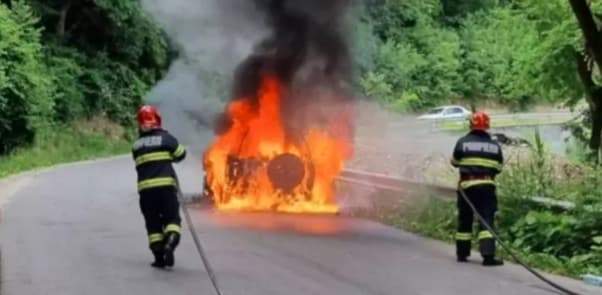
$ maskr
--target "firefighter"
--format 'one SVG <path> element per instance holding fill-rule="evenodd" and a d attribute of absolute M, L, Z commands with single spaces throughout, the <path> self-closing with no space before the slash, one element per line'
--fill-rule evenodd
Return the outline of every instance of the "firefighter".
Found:
<path fill-rule="evenodd" d="M 497 203 L 495 177 L 501 172 L 503 164 L 503 156 L 501 146 L 493 140 L 488 132 L 490 125 L 490 118 L 485 112 L 475 112 L 470 119 L 470 133 L 458 140 L 453 153 L 452 166 L 459 168 L 460 176 L 458 195 L 458 230 L 456 234 L 456 253 L 458 262 L 467 262 L 470 255 L 473 232 L 473 222 L 474 214 L 471 208 L 461 194 L 461 189 L 475 207 L 478 212 L 493 229 L 494 219 L 497 209 Z M 495 259 L 496 246 L 494 236 L 480 222 L 478 237 L 484 266 L 498 266 L 503 265 L 503 261 Z"/>
<path fill-rule="evenodd" d="M 155 259 L 151 266 L 158 268 L 174 267 L 174 252 L 180 240 L 181 224 L 181 219 L 179 215 L 179 205 L 177 195 L 178 191 L 176 174 L 172 166 L 172 162 L 180 162 L 186 157 L 186 149 L 178 143 L 177 139 L 170 134 L 161 127 L 161 116 L 155 107 L 146 105 L 140 108 L 137 115 L 140 135 L 139 139 L 135 142 L 132 150 L 138 176 L 138 190 L 140 197 L 140 207 L 145 220 L 150 249 Z"/>

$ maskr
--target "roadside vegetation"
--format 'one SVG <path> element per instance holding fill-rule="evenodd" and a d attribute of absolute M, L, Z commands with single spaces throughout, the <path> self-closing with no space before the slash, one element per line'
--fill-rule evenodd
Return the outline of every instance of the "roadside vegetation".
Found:
<path fill-rule="evenodd" d="M 600 148 L 602 124 L 602 76 L 600 72 L 602 61 L 596 58 L 597 52 L 602 52 L 602 48 L 592 48 L 596 44 L 602 44 L 602 34 L 594 24 L 601 21 L 602 1 L 568 0 L 539 1 L 489 0 L 470 1 L 450 0 L 371 0 L 357 9 L 362 21 L 356 30 L 356 62 L 358 66 L 357 85 L 364 94 L 395 110 L 414 111 L 443 104 L 466 102 L 480 108 L 491 103 L 503 105 L 512 110 L 524 110 L 541 103 L 573 107 L 586 102 L 589 107 L 581 124 L 588 134 L 586 140 L 592 151 L 592 159 Z M 575 10 L 571 4 L 583 4 L 586 10 Z M 583 32 L 592 32 L 588 38 L 588 47 Z M 588 16 L 594 27 L 586 25 Z"/>
<path fill-rule="evenodd" d="M 95 118 L 103 118 L 103 126 L 112 126 L 120 130 L 133 128 L 134 111 L 142 102 L 143 97 L 156 81 L 161 78 L 169 63 L 168 45 L 164 35 L 143 11 L 138 1 L 118 0 L 75 1 L 67 0 L 2 0 L 0 7 L 0 176 L 32 167 L 82 159 L 97 155 L 105 155 L 123 151 L 121 147 L 126 138 L 108 136 L 102 132 L 88 132 L 84 126 L 100 121 Z"/>
<path fill-rule="evenodd" d="M 105 118 L 94 118 L 87 120 L 73 122 L 69 124 L 57 125 L 55 130 L 39 132 L 31 145 L 13 150 L 9 156 L 0 157 L 0 179 L 13 174 L 34 169 L 47 167 L 62 163 L 93 159 L 130 152 L 133 135 L 129 130 Z"/>
<path fill-rule="evenodd" d="M 511 161 L 499 179 L 499 230 L 502 237 L 514 246 L 529 263 L 545 270 L 577 277 L 586 273 L 602 275 L 602 171 L 599 167 L 602 125 L 602 20 L 602 2 L 579 0 L 490 0 L 470 1 L 448 0 L 371 0 L 357 10 L 362 19 L 360 28 L 356 30 L 358 71 L 356 85 L 365 95 L 392 109 L 404 112 L 421 110 L 439 105 L 464 102 L 480 109 L 492 102 L 512 110 L 526 110 L 539 104 L 551 104 L 573 108 L 586 103 L 587 109 L 580 118 L 565 125 L 573 134 L 574 147 L 567 158 L 552 156 L 538 137 L 534 140 L 530 152 L 519 154 L 520 159 Z M 388 216 L 385 221 L 412 231 L 451 242 L 456 228 L 456 203 L 433 199 L 412 206 Z M 465 130 L 464 122 L 443 123 L 444 129 Z M 515 124 L 514 120 L 493 120 L 497 127 Z"/>
<path fill-rule="evenodd" d="M 523 150 L 507 156 L 514 157 L 506 166 L 505 170 L 498 179 L 498 194 L 500 209 L 497 218 L 498 230 L 502 238 L 519 251 L 519 255 L 533 266 L 554 273 L 576 277 L 589 273 L 602 275 L 602 204 L 602 171 L 588 164 L 558 159 L 546 150 L 544 143 L 536 136 L 532 146 L 526 154 Z M 384 215 L 385 222 L 413 232 L 452 243 L 456 229 L 456 202 L 432 197 L 411 204 L 400 212 Z M 478 257 L 478 252 L 476 248 L 474 254 Z"/>

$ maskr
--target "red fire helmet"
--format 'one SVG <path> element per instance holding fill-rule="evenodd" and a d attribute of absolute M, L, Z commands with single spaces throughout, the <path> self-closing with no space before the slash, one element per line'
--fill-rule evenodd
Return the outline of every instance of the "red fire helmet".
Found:
<path fill-rule="evenodd" d="M 160 128 L 162 124 L 161 116 L 158 110 L 154 106 L 148 105 L 143 105 L 138 111 L 137 116 L 137 120 L 140 128 L 149 129 Z"/>
<path fill-rule="evenodd" d="M 471 116 L 470 121 L 470 126 L 471 130 L 480 130 L 485 131 L 489 129 L 490 127 L 490 118 L 488 114 L 484 112 L 478 111 L 480 112 L 476 112 Z"/>

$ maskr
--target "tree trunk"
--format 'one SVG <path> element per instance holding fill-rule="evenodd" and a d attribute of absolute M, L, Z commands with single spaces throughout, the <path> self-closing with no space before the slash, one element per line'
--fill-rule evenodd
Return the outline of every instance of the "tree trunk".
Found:
<path fill-rule="evenodd" d="M 602 144 L 602 87 L 597 86 L 593 80 L 593 75 L 591 67 L 589 66 L 585 56 L 581 54 L 577 54 L 576 58 L 578 66 L 578 72 L 581 80 L 584 86 L 586 97 L 590 110 L 592 125 L 592 132 L 589 145 L 592 150 L 598 154 Z"/>
<path fill-rule="evenodd" d="M 592 136 L 589 144 L 591 149 L 594 151 L 596 151 L 600 150 L 600 134 L 602 134 L 602 108 L 599 104 L 596 109 L 594 111 L 592 115 Z"/>
<path fill-rule="evenodd" d="M 56 31 L 57 36 L 59 37 L 61 41 L 64 39 L 66 28 L 67 17 L 72 4 L 72 1 L 67 1 L 61 8 L 59 14 L 59 20 L 57 24 Z"/>
<path fill-rule="evenodd" d="M 590 108 L 592 119 L 592 133 L 590 141 L 590 148 L 595 151 L 598 161 L 600 158 L 600 149 L 602 142 L 602 87 L 597 86 L 593 80 L 592 75 L 592 69 L 585 60 L 585 56 L 578 56 L 579 75 L 585 87 L 586 95 Z M 595 62 L 601 70 L 602 68 L 602 35 L 593 16 L 590 6 L 586 0 L 569 0 L 571 6 L 575 14 L 580 27 L 585 37 L 586 47 L 587 51 L 592 55 Z"/>
<path fill-rule="evenodd" d="M 569 0 L 585 38 L 587 46 L 590 50 L 597 64 L 602 70 L 602 36 L 594 18 L 593 14 L 586 0 Z"/>

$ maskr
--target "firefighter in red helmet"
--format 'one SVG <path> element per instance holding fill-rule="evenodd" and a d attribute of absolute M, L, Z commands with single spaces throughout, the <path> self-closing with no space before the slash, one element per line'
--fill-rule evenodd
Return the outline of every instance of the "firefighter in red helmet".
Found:
<path fill-rule="evenodd" d="M 140 108 L 137 115 L 140 136 L 133 146 L 132 150 L 138 177 L 138 190 L 140 197 L 140 206 L 144 217 L 148 235 L 149 245 L 155 259 L 151 265 L 157 268 L 174 267 L 174 252 L 180 240 L 181 224 L 179 213 L 179 205 L 177 197 L 177 185 L 176 174 L 171 163 L 182 161 L 186 155 L 186 149 L 179 144 L 176 138 L 162 128 L 162 119 L 157 109 L 153 106 L 145 105 Z"/>
<path fill-rule="evenodd" d="M 493 228 L 495 214 L 497 210 L 497 203 L 495 177 L 501 172 L 503 164 L 503 156 L 501 146 L 493 140 L 488 132 L 490 125 L 490 118 L 485 112 L 475 112 L 470 119 L 470 132 L 458 140 L 453 153 L 452 166 L 459 168 L 460 176 L 458 195 L 458 230 L 456 234 L 456 253 L 458 262 L 467 262 L 470 255 L 473 235 L 473 224 L 474 214 L 471 208 L 459 191 L 465 191 L 465 195 L 488 224 Z M 503 265 L 502 261 L 495 258 L 496 247 L 494 237 L 481 222 L 479 229 L 478 238 L 484 266 L 496 266 Z"/>

